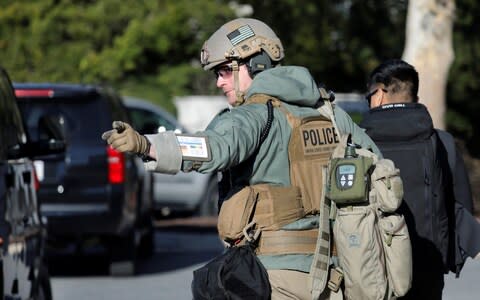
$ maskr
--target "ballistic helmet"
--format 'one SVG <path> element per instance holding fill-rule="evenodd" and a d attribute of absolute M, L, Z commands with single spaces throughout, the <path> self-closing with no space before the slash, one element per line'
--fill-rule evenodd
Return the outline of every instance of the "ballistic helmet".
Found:
<path fill-rule="evenodd" d="M 284 49 L 280 40 L 270 27 L 258 20 L 249 18 L 237 18 L 223 25 L 214 33 L 210 37 L 204 44 L 201 51 L 201 64 L 205 70 L 210 70 L 223 63 L 232 60 L 240 61 L 245 60 L 250 57 L 263 52 L 269 57 L 273 64 L 280 61 L 284 56 Z"/>

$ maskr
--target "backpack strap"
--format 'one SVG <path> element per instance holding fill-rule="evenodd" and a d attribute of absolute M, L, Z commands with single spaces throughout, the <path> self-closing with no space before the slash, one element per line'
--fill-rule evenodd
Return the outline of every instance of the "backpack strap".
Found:
<path fill-rule="evenodd" d="M 270 100 L 273 106 L 273 107 L 277 108 L 285 114 L 288 122 L 292 128 L 297 125 L 298 125 L 299 119 L 297 118 L 288 111 L 282 104 L 281 100 L 278 99 L 274 97 L 264 94 L 254 94 L 245 101 L 245 104 L 256 103 L 262 103 L 260 104 L 268 103 Z"/>
<path fill-rule="evenodd" d="M 316 248 L 310 272 L 312 279 L 312 299 L 319 299 L 320 295 L 323 291 L 328 281 L 328 270 L 330 266 L 330 255 L 335 253 L 336 251 L 335 247 L 331 247 L 333 239 L 330 229 L 330 219 L 334 217 L 336 209 L 335 205 L 327 198 L 325 197 L 325 193 L 323 190 L 320 209 L 319 220 L 320 230 L 318 235 Z M 325 89 L 320 88 L 321 100 L 323 100 L 323 104 L 316 109 L 321 115 L 329 119 L 332 123 L 341 141 L 346 138 L 341 135 L 335 120 L 334 108 L 331 102 L 332 98 L 328 94 Z M 322 170 L 323 186 L 327 186 L 327 176 L 328 170 L 324 167 Z"/>
<path fill-rule="evenodd" d="M 331 100 L 331 97 L 322 96 L 320 100 L 323 100 L 323 105 L 320 105 L 317 109 L 317 110 L 321 115 L 330 119 L 336 131 L 340 138 L 341 138 L 341 131 L 339 131 L 336 121 L 334 110 L 334 105 Z M 320 91 L 321 91 L 321 95 L 323 95 L 322 90 L 325 91 L 325 90 L 321 88 Z"/>
<path fill-rule="evenodd" d="M 448 160 L 449 166 L 452 172 L 453 173 L 456 167 L 456 147 L 455 142 L 452 136 L 448 133 L 442 130 L 436 129 L 435 130 L 435 134 L 443 145 L 444 146 L 447 153 Z"/>
<path fill-rule="evenodd" d="M 470 227 L 467 221 L 460 221 L 463 219 L 462 215 L 465 210 L 468 212 L 463 205 L 461 210 L 457 209 L 457 203 L 462 203 L 456 197 L 454 187 L 452 191 L 452 198 L 449 202 L 451 206 L 455 207 L 455 212 L 453 217 L 450 213 L 449 216 L 449 227 L 454 228 L 453 232 L 454 239 L 448 242 L 451 243 L 449 251 L 454 252 L 449 255 L 447 263 L 450 270 L 456 274 L 456 278 L 458 278 L 468 255 L 465 252 L 460 246 L 462 238 L 460 233 L 465 229 L 464 226 Z M 456 162 L 457 150 L 454 138 L 450 133 L 435 128 L 435 134 L 438 138 L 438 140 L 443 147 L 440 147 L 440 151 L 444 152 L 444 157 L 447 157 L 450 174 L 451 185 L 453 186 L 454 175 L 456 168 Z M 459 217 L 460 223 L 457 220 Z"/>
<path fill-rule="evenodd" d="M 325 197 L 325 188 L 322 191 L 320 210 L 319 213 L 319 231 L 318 233 L 315 251 L 311 267 L 309 273 L 312 279 L 312 288 L 311 292 L 313 300 L 319 299 L 321 294 L 325 288 L 326 284 L 327 284 L 330 264 L 331 241 L 330 220 L 330 216 L 331 204 L 330 200 Z M 326 188 L 327 182 L 327 168 L 322 168 L 322 185 Z"/>

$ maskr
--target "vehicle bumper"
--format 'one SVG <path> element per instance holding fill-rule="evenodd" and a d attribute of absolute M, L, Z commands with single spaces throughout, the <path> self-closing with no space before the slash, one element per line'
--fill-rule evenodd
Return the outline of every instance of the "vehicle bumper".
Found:
<path fill-rule="evenodd" d="M 122 235 L 129 231 L 134 226 L 135 216 L 131 214 L 126 214 L 122 212 L 115 213 L 110 210 L 107 204 L 77 204 L 73 205 L 57 204 L 41 204 L 41 214 L 47 218 L 48 235 L 85 235 L 90 234 L 97 235 Z"/>

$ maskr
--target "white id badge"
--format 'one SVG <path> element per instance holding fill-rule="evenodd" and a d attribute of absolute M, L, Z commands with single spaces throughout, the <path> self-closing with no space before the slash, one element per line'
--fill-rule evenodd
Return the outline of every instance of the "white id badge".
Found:
<path fill-rule="evenodd" d="M 177 140 L 179 144 L 180 148 L 182 152 L 183 159 L 187 160 L 202 161 L 210 161 L 210 153 L 207 142 L 208 138 L 204 136 L 197 136 L 177 135 Z"/>

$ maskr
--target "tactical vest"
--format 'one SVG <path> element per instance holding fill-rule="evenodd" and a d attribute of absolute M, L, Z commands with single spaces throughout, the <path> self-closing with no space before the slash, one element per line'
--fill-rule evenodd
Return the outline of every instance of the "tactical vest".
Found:
<path fill-rule="evenodd" d="M 316 283 L 313 288 L 319 296 L 326 284 L 329 266 L 330 244 L 330 228 L 329 224 L 330 202 L 325 196 L 323 189 L 326 185 L 326 169 L 332 153 L 339 143 L 339 137 L 333 119 L 333 111 L 331 105 L 327 114 L 302 118 L 294 115 L 279 100 L 267 95 L 258 94 L 249 98 L 244 105 L 255 103 L 264 103 L 271 100 L 274 107 L 278 109 L 284 113 L 292 129 L 288 147 L 289 155 L 291 187 L 274 186 L 266 184 L 247 186 L 223 203 L 219 214 L 218 225 L 219 233 L 223 240 L 234 242 L 245 237 L 247 233 L 244 229 L 253 222 L 262 231 L 256 250 L 257 254 L 265 255 L 286 254 L 314 254 L 314 260 L 310 273 Z M 319 215 L 319 229 L 309 230 L 280 230 L 284 226 L 308 215 Z"/>
<path fill-rule="evenodd" d="M 245 199 L 246 195 L 253 199 L 248 203 L 244 200 L 228 201 L 224 202 L 220 215 L 219 231 L 223 238 L 230 240 L 241 238 L 243 228 L 237 227 L 254 221 L 262 231 L 278 230 L 283 226 L 306 216 L 318 214 L 323 207 L 321 207 L 321 200 L 323 196 L 324 179 L 321 170 L 326 167 L 330 159 L 331 154 L 340 141 L 335 126 L 327 117 L 321 115 L 302 118 L 294 115 L 287 110 L 280 100 L 267 95 L 258 94 L 249 98 L 244 105 L 255 103 L 265 103 L 271 99 L 274 106 L 284 113 L 292 129 L 288 147 L 289 155 L 291 187 L 277 187 L 265 184 L 250 186 L 231 197 Z M 234 224 L 233 215 L 224 220 L 224 216 L 235 202 L 235 213 L 237 217 L 240 210 L 246 213 L 239 224 Z M 312 251 L 307 251 L 312 253 L 316 243 L 312 243 Z M 245 203 L 240 208 L 239 203 Z M 261 246 L 258 251 L 262 251 Z"/>
<path fill-rule="evenodd" d="M 249 98 L 245 103 L 265 103 L 269 100 L 273 100 L 273 105 L 282 111 L 286 116 L 288 122 L 292 129 L 288 147 L 289 155 L 291 187 L 298 187 L 300 190 L 304 213 L 306 215 L 318 214 L 320 210 L 320 200 L 322 196 L 323 185 L 319 184 L 323 181 L 321 169 L 327 165 L 333 151 L 339 143 L 339 137 L 336 129 L 331 120 L 324 116 L 320 115 L 301 118 L 296 116 L 291 113 L 283 106 L 281 101 L 270 96 L 261 94 L 256 94 Z"/>

